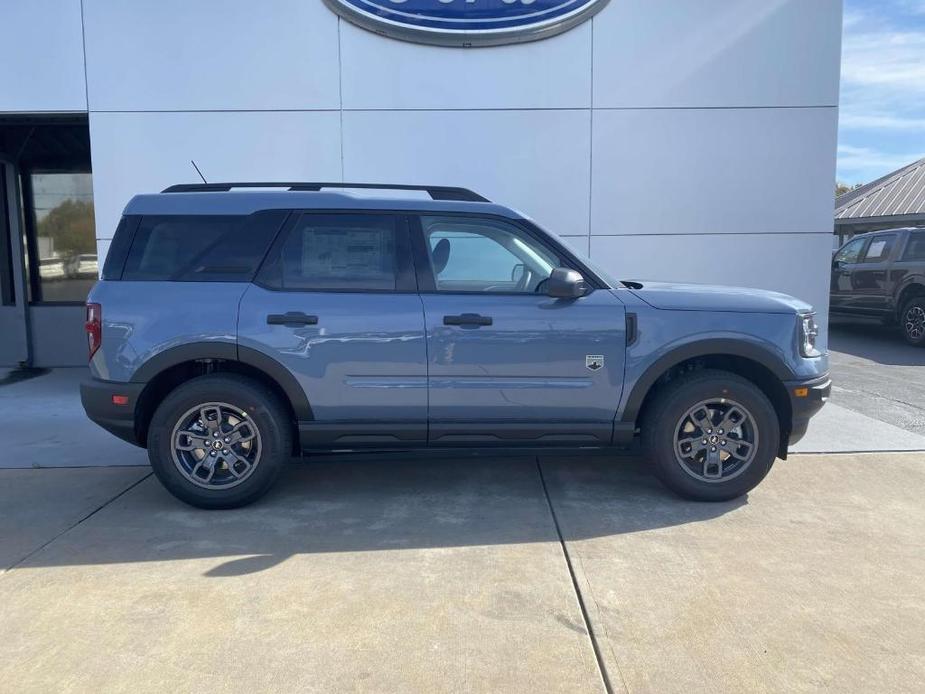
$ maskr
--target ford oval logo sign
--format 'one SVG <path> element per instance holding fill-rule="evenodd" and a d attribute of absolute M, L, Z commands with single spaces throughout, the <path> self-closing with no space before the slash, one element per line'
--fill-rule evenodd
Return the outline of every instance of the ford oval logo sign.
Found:
<path fill-rule="evenodd" d="M 605 6 L 609 0 L 325 0 L 329 7 L 346 19 L 364 28 L 389 37 L 428 44 L 465 47 L 506 44 L 537 40 L 563 32 L 586 20 Z"/>

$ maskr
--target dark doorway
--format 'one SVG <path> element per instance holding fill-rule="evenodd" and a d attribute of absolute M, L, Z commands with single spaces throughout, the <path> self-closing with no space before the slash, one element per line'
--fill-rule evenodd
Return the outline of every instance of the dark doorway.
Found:
<path fill-rule="evenodd" d="M 30 357 L 26 360 L 42 367 L 84 364 L 84 338 L 81 327 L 86 297 L 97 278 L 99 265 L 96 246 L 88 117 L 84 115 L 0 116 L 0 156 L 6 163 L 15 193 L 7 197 L 6 217 L 9 221 L 0 246 L 0 299 L 18 307 L 27 335 Z M 4 262 L 9 257 L 9 270 Z M 15 272 L 18 262 L 21 272 Z"/>

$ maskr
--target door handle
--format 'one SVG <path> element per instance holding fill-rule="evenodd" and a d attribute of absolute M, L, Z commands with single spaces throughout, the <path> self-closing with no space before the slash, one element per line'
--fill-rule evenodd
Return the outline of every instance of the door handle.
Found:
<path fill-rule="evenodd" d="M 445 315 L 443 318 L 444 325 L 457 326 L 473 326 L 475 327 L 492 325 L 492 318 L 488 316 L 484 316 L 473 313 L 464 313 L 460 315 Z"/>
<path fill-rule="evenodd" d="M 272 325 L 297 326 L 300 325 L 314 325 L 318 323 L 318 317 L 315 315 L 308 315 L 302 312 L 288 312 L 284 314 L 269 314 L 267 317 L 267 324 Z"/>

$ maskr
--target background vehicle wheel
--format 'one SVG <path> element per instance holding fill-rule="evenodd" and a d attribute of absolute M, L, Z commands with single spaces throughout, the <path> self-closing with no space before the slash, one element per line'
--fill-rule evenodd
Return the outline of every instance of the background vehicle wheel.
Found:
<path fill-rule="evenodd" d="M 193 379 L 171 392 L 158 407 L 151 421 L 148 437 L 149 458 L 155 474 L 169 491 L 184 502 L 200 508 L 235 508 L 252 502 L 268 491 L 292 452 L 292 434 L 288 413 L 275 394 L 257 381 L 235 374 L 210 374 Z"/>
<path fill-rule="evenodd" d="M 903 308 L 900 317 L 900 327 L 907 342 L 916 346 L 925 346 L 925 297 L 916 297 L 907 302 Z"/>
<path fill-rule="evenodd" d="M 678 378 L 665 386 L 648 409 L 642 425 L 643 446 L 654 466 L 655 473 L 668 488 L 686 498 L 707 501 L 722 501 L 745 495 L 764 478 L 773 464 L 778 450 L 780 434 L 779 420 L 771 403 L 758 387 L 738 375 L 718 370 L 703 370 Z"/>

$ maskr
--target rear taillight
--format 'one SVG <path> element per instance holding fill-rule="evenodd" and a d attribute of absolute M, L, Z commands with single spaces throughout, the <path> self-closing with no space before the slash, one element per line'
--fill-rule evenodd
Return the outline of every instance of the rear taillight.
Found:
<path fill-rule="evenodd" d="M 101 305 L 97 303 L 87 303 L 86 308 L 86 318 L 85 329 L 87 334 L 89 355 L 88 360 L 92 358 L 101 345 L 102 339 L 101 310 Z"/>

